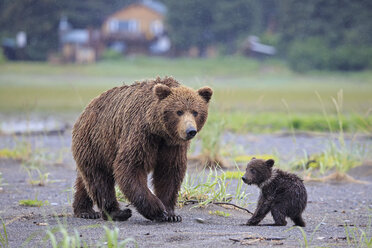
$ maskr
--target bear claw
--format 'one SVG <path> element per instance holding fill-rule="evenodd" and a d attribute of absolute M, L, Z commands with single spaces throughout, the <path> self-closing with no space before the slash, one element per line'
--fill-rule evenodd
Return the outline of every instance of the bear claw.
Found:
<path fill-rule="evenodd" d="M 166 213 L 165 213 L 160 217 L 158 217 L 154 219 L 155 221 L 160 222 L 182 222 L 182 217 L 179 215 L 169 215 Z"/>
<path fill-rule="evenodd" d="M 170 222 L 182 222 L 182 217 L 179 215 L 172 215 L 174 216 L 169 216 L 167 221 Z"/>
<path fill-rule="evenodd" d="M 79 214 L 76 216 L 82 218 L 87 219 L 97 219 L 101 217 L 101 214 L 98 212 L 84 212 Z"/>

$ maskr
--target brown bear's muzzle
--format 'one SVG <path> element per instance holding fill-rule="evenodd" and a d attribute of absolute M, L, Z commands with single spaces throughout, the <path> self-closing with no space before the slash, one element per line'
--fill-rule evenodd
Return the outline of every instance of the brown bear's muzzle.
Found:
<path fill-rule="evenodd" d="M 186 133 L 186 139 L 189 140 L 191 139 L 196 135 L 197 131 L 194 127 L 190 126 L 192 127 L 187 128 Z"/>
<path fill-rule="evenodd" d="M 188 112 L 186 113 L 180 117 L 178 129 L 178 133 L 180 137 L 184 140 L 189 140 L 193 138 L 197 133 L 197 131 L 195 119 L 192 115 L 192 114 Z"/>

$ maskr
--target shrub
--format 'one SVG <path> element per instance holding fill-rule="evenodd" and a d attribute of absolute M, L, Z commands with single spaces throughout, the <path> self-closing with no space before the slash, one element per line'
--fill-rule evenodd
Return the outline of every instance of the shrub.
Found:
<path fill-rule="evenodd" d="M 106 49 L 102 54 L 102 59 L 105 60 L 119 60 L 123 58 L 123 54 L 120 53 L 112 49 Z"/>
<path fill-rule="evenodd" d="M 346 44 L 335 47 L 320 38 L 309 38 L 307 39 L 294 41 L 291 45 L 287 57 L 290 66 L 294 71 L 301 72 L 305 72 L 311 70 L 332 70 L 349 71 L 362 70 L 372 66 L 372 48 L 361 46 Z"/>
<path fill-rule="evenodd" d="M 322 69 L 327 68 L 331 57 L 329 50 L 326 43 L 322 39 L 318 38 L 310 38 L 303 41 L 298 40 L 293 42 L 289 49 L 288 56 L 288 61 L 290 66 L 294 71 L 301 72 L 305 72 L 314 69 Z"/>

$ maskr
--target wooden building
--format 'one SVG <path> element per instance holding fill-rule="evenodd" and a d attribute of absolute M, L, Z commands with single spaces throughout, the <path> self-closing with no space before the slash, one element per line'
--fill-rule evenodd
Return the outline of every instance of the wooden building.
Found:
<path fill-rule="evenodd" d="M 143 53 L 145 54 L 160 53 L 166 52 L 170 47 L 169 39 L 165 33 L 165 27 L 164 23 L 166 8 L 164 5 L 158 2 L 150 0 L 146 0 L 132 4 L 110 15 L 103 23 L 101 33 L 102 33 L 102 37 L 107 47 L 123 53 Z"/>

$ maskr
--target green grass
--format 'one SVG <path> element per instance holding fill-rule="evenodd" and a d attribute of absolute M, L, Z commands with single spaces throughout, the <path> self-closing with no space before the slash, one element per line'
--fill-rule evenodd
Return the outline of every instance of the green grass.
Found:
<path fill-rule="evenodd" d="M 232 186 L 232 179 L 228 180 L 224 171 L 215 169 L 209 169 L 209 171 L 204 169 L 201 173 L 192 176 L 187 173 L 181 187 L 178 197 L 178 204 L 182 207 L 184 203 L 188 201 L 192 201 L 196 202 L 198 207 L 204 207 L 214 202 L 228 202 L 236 204 L 243 207 L 247 206 L 249 204 L 248 199 L 248 195 L 242 188 L 243 184 L 242 180 L 238 180 L 237 186 Z M 234 192 L 234 194 L 227 193 L 229 192 Z"/>
<path fill-rule="evenodd" d="M 281 62 L 271 61 L 260 63 L 256 61 L 240 57 L 225 57 L 213 59 L 171 59 L 138 57 L 115 61 L 109 61 L 88 65 L 51 65 L 44 63 L 5 63 L 0 66 L 0 113 L 21 113 L 40 112 L 55 113 L 68 111 L 76 113 L 81 111 L 90 100 L 104 91 L 114 86 L 121 85 L 124 81 L 129 84 L 136 80 L 148 79 L 158 76 L 171 75 L 186 85 L 196 88 L 206 85 L 212 86 L 214 93 L 211 104 L 211 119 L 223 118 L 227 120 L 226 128 L 236 131 L 279 131 L 287 128 L 291 125 L 298 130 L 325 131 L 328 125 L 322 120 L 321 107 L 315 93 L 319 93 L 325 101 L 325 108 L 334 110 L 329 112 L 331 123 L 335 123 L 336 115 L 331 98 L 342 88 L 344 92 L 344 119 L 345 131 L 362 130 L 372 131 L 372 118 L 368 112 L 372 107 L 372 71 L 346 73 L 334 72 L 321 72 L 305 74 L 296 74 L 292 72 Z M 293 117 L 290 124 L 287 117 L 286 108 L 283 104 L 284 98 Z"/>
<path fill-rule="evenodd" d="M 82 240 L 78 230 L 74 228 L 72 234 L 69 232 L 68 227 L 61 224 L 55 228 L 47 230 L 45 236 L 43 240 L 44 245 L 50 243 L 50 247 L 57 248 L 71 248 L 92 247 L 92 245 L 88 245 L 86 241 Z M 104 235 L 102 239 L 93 245 L 95 247 L 122 248 L 127 247 L 130 243 L 131 247 L 138 247 L 137 242 L 132 238 L 121 239 L 119 235 L 119 230 L 116 226 L 112 229 L 104 225 L 103 227 L 104 231 Z"/>
<path fill-rule="evenodd" d="M 346 237 L 347 237 L 347 240 L 349 247 L 370 248 L 372 247 L 372 229 L 371 221 L 372 217 L 370 214 L 368 223 L 366 227 L 367 228 L 355 227 L 350 227 L 346 224 L 344 224 Z"/>
<path fill-rule="evenodd" d="M 209 211 L 208 213 L 211 215 L 215 215 L 223 217 L 228 217 L 232 214 L 228 213 L 227 213 L 223 211 L 215 210 L 217 211 Z"/>
<path fill-rule="evenodd" d="M 3 230 L 1 231 L 0 232 L 0 243 L 2 248 L 4 248 L 9 247 L 9 243 L 8 236 L 5 223 L 1 217 L 0 217 L 2 225 Z"/>
<path fill-rule="evenodd" d="M 37 200 L 37 198 L 33 199 L 30 199 L 20 200 L 19 203 L 20 206 L 37 207 L 41 207 L 47 205 L 49 205 L 49 203 L 46 199 L 46 201 Z"/>

